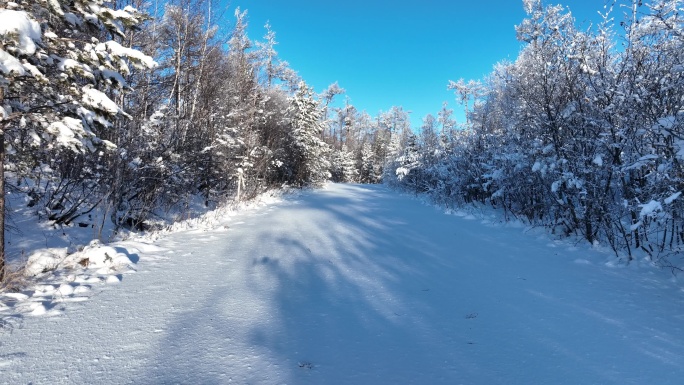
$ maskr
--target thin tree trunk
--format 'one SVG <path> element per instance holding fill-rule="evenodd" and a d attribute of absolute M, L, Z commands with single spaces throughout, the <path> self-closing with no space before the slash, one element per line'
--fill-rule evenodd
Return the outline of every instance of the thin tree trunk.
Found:
<path fill-rule="evenodd" d="M 2 124 L 0 131 L 0 282 L 4 281 L 5 273 L 5 194 L 4 171 L 4 165 L 5 151 L 4 142 L 5 134 L 4 132 L 5 124 Z M 0 105 L 4 104 L 4 90 L 0 86 Z"/>
<path fill-rule="evenodd" d="M 205 63 L 207 59 L 207 51 L 211 28 L 211 2 L 208 2 L 209 8 L 207 18 L 207 24 L 200 59 L 199 73 L 196 81 L 195 88 L 191 110 L 190 116 L 190 120 L 191 124 L 194 123 L 195 112 L 200 92 L 200 89 L 203 78 Z"/>

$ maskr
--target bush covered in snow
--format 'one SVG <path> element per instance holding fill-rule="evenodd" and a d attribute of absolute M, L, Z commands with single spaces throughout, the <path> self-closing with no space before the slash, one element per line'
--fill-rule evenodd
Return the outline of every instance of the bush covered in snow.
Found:
<path fill-rule="evenodd" d="M 684 21 L 679 0 L 659 0 L 648 3 L 634 2 L 635 11 L 620 22 L 619 32 L 611 21 L 619 12 L 604 14 L 605 22 L 588 31 L 576 30 L 571 14 L 563 6 L 545 6 L 539 1 L 528 2 L 528 17 L 517 28 L 518 38 L 526 44 L 515 61 L 498 64 L 492 74 L 482 82 L 451 82 L 450 86 L 464 105 L 473 107 L 468 111 L 468 126 L 456 131 L 441 130 L 449 136 L 435 148 L 430 135 L 419 142 L 419 151 L 404 150 L 386 173 L 393 183 L 408 189 L 429 194 L 436 201 L 450 205 L 477 202 L 489 203 L 508 215 L 547 227 L 556 234 L 581 236 L 591 243 L 602 242 L 630 260 L 641 252 L 662 265 L 678 268 L 684 267 L 684 201 L 679 197 L 684 188 L 684 61 Z M 427 133 L 434 127 L 426 120 Z"/>

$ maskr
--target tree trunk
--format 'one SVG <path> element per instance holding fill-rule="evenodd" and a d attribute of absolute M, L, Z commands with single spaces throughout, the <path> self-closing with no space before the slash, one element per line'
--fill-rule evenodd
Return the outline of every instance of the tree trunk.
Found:
<path fill-rule="evenodd" d="M 5 273 L 5 194 L 4 171 L 4 167 L 5 149 L 4 144 L 5 132 L 4 134 L 5 124 L 0 127 L 0 283 L 4 281 Z M 0 86 L 0 107 L 4 102 L 4 89 Z"/>

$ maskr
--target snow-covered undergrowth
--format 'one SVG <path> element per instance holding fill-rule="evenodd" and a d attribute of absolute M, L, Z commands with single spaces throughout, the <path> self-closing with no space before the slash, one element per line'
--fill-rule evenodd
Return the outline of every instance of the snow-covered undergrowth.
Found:
<path fill-rule="evenodd" d="M 286 187 L 279 190 L 271 190 L 265 193 L 259 195 L 253 199 L 243 202 L 229 202 L 218 207 L 212 210 L 208 210 L 202 213 L 197 212 L 200 210 L 194 210 L 194 215 L 190 215 L 186 220 L 180 217 L 161 226 L 158 230 L 142 234 L 140 233 L 135 234 L 136 239 L 142 237 L 147 240 L 157 239 L 164 235 L 175 232 L 194 229 L 197 230 L 204 230 L 211 229 L 219 225 L 222 220 L 235 213 L 248 209 L 259 207 L 277 202 L 283 194 L 296 194 L 298 190 L 292 190 Z"/>
<path fill-rule="evenodd" d="M 202 205 L 190 205 L 184 212 L 170 211 L 160 215 L 154 231 L 136 232 L 114 228 L 108 218 L 101 218 L 105 214 L 95 210 L 87 219 L 88 224 L 84 226 L 85 219 L 70 226 L 55 226 L 46 221 L 41 221 L 37 214 L 26 207 L 21 196 L 13 196 L 12 228 L 8 233 L 8 260 L 10 273 L 4 287 L 0 287 L 0 327 L 12 327 L 25 316 L 53 316 L 62 314 L 67 303 L 86 301 L 92 294 L 96 286 L 119 283 L 125 275 L 136 272 L 136 265 L 139 261 L 138 252 L 150 252 L 157 251 L 149 243 L 171 233 L 190 229 L 207 230 L 218 226 L 221 221 L 239 212 L 276 202 L 283 193 L 294 193 L 288 189 L 268 191 L 247 202 L 229 202 L 211 210 Z"/>
<path fill-rule="evenodd" d="M 576 250 L 581 248 L 597 252 L 606 258 L 600 262 L 608 267 L 638 269 L 642 268 L 651 269 L 670 269 L 673 275 L 673 281 L 677 281 L 677 276 L 680 270 L 672 266 L 665 266 L 654 261 L 651 256 L 640 250 L 634 250 L 631 258 L 624 252 L 617 252 L 608 245 L 597 240 L 592 244 L 588 244 L 585 238 L 578 235 L 568 235 L 561 232 L 555 233 L 546 227 L 531 225 L 529 222 L 489 205 L 476 202 L 458 206 L 446 207 L 442 204 L 434 202 L 431 196 L 424 194 L 417 194 L 408 192 L 402 188 L 386 184 L 387 187 L 396 193 L 418 200 L 423 204 L 440 210 L 447 214 L 470 220 L 474 220 L 491 227 L 516 228 L 524 229 L 526 234 L 542 239 L 548 239 L 551 245 Z M 581 264 L 586 261 L 576 261 Z"/>

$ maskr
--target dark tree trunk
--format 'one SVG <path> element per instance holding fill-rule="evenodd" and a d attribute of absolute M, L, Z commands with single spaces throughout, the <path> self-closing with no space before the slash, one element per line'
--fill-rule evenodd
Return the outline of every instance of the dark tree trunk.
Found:
<path fill-rule="evenodd" d="M 4 167 L 5 149 L 4 145 L 5 131 L 6 124 L 3 123 L 0 127 L 0 282 L 4 281 L 5 273 L 5 194 Z M 4 101 L 4 90 L 0 86 L 0 105 L 2 105 Z"/>

